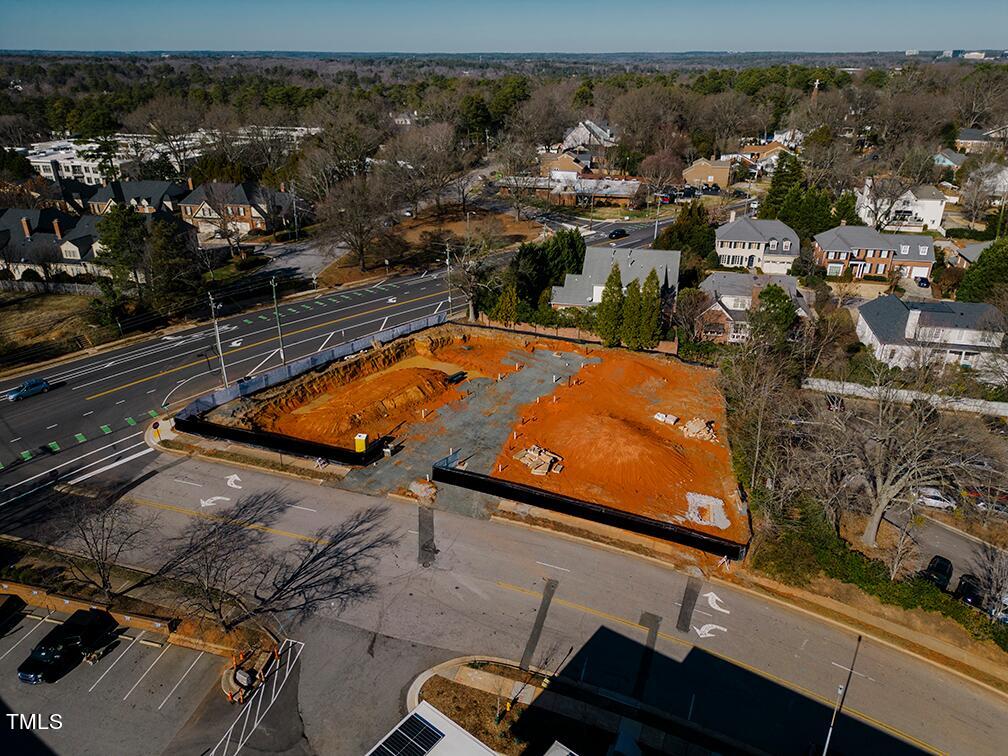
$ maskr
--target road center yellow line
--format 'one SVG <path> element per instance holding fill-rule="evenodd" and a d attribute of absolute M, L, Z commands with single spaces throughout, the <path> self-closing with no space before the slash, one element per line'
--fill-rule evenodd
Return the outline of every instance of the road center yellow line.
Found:
<path fill-rule="evenodd" d="M 438 292 L 407 300 L 338 318 L 284 333 L 285 336 L 294 336 L 364 316 L 392 309 L 396 309 L 404 305 L 437 297 L 445 296 L 444 292 Z M 107 390 L 85 397 L 88 401 L 108 395 L 136 385 L 193 367 L 205 364 L 203 359 L 192 361 L 183 365 L 161 371 L 155 374 L 134 380 Z M 224 352 L 225 356 L 261 346 L 276 341 L 276 335 L 269 338 L 231 349 Z"/>
<path fill-rule="evenodd" d="M 835 706 L 835 701 L 797 684 L 727 655 L 703 647 L 702 651 L 815 700 L 830 707 Z M 936 754 L 947 753 L 932 745 L 864 713 L 850 707 L 845 707 L 845 712 L 871 725 L 884 730 L 921 748 Z M 554 597 L 551 603 L 562 605 L 575 610 L 598 617 L 647 633 L 650 629 L 636 622 L 583 605 Z M 541 600 L 543 593 L 502 581 L 496 581 L 497 586 L 503 589 L 524 594 Z M 688 647 L 694 647 L 695 644 L 665 633 L 659 632 L 657 637 Z"/>

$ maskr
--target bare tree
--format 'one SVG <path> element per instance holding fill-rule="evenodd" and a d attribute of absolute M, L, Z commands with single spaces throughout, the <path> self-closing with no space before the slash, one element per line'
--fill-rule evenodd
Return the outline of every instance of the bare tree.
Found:
<path fill-rule="evenodd" d="M 469 239 L 457 249 L 449 248 L 445 251 L 451 259 L 449 285 L 462 292 L 467 301 L 469 319 L 474 320 L 476 316 L 476 303 L 483 293 L 494 290 L 500 287 L 499 277 L 495 275 L 495 270 L 489 258 L 492 248 L 491 244 L 485 237 L 481 239 Z"/>
<path fill-rule="evenodd" d="M 908 565 L 916 562 L 917 552 L 917 542 L 913 535 L 913 530 L 920 522 L 922 518 L 914 514 L 912 506 L 908 506 L 901 523 L 897 524 L 897 537 L 888 558 L 889 576 L 891 581 L 895 581 L 904 575 L 907 570 Z"/>
<path fill-rule="evenodd" d="M 332 189 L 319 209 L 319 215 L 323 228 L 323 235 L 331 251 L 343 247 L 350 250 L 358 260 L 361 272 L 367 269 L 367 253 L 385 232 L 385 221 L 389 218 L 395 199 L 389 186 L 377 175 L 358 175 L 340 182 Z"/>
<path fill-rule="evenodd" d="M 681 182 L 684 163 L 679 152 L 670 149 L 666 149 L 652 154 L 642 160 L 639 169 L 639 174 L 646 179 L 652 190 L 652 194 L 663 192 L 673 185 Z"/>
<path fill-rule="evenodd" d="M 400 169 L 396 172 L 404 186 L 413 186 L 411 194 L 415 199 L 414 205 L 419 198 L 429 195 L 433 198 L 439 215 L 441 211 L 441 198 L 451 185 L 453 178 L 463 170 L 459 155 L 460 148 L 456 141 L 454 128 L 448 123 L 433 123 L 403 131 L 388 147 L 389 159 Z"/>
<path fill-rule="evenodd" d="M 861 201 L 868 217 L 869 224 L 878 230 L 882 230 L 896 219 L 896 211 L 901 199 L 911 188 L 915 182 L 900 175 L 891 175 L 880 175 L 868 178 Z"/>
<path fill-rule="evenodd" d="M 215 228 L 215 235 L 225 241 L 231 256 L 236 256 L 241 253 L 242 248 L 240 243 L 244 233 L 238 224 L 238 218 L 234 213 L 234 208 L 231 203 L 231 194 L 234 188 L 234 184 L 214 182 L 204 185 L 205 201 L 211 211 L 212 215 L 204 219 Z"/>
<path fill-rule="evenodd" d="M 535 194 L 535 181 L 537 177 L 535 170 L 535 152 L 529 143 L 513 139 L 507 139 L 497 149 L 497 158 L 501 165 L 500 186 L 506 190 L 508 199 L 516 213 L 516 218 L 520 219 L 522 210 L 529 205 Z"/>
<path fill-rule="evenodd" d="M 1003 167 L 992 162 L 982 164 L 974 169 L 962 184 L 959 196 L 959 204 L 967 218 L 974 224 L 982 218 L 991 206 L 993 199 L 993 189 L 996 179 L 996 175 Z"/>
<path fill-rule="evenodd" d="M 974 573 L 978 578 L 984 594 L 985 604 L 992 612 L 1004 611 L 1008 602 L 1008 552 L 989 543 L 983 543 L 979 550 L 974 567 Z"/>
<path fill-rule="evenodd" d="M 94 498 L 67 494 L 55 494 L 50 507 L 59 512 L 54 538 L 49 541 L 76 578 L 100 590 L 107 602 L 120 593 L 113 584 L 113 571 L 130 553 L 141 548 L 150 541 L 156 532 L 157 518 L 155 514 L 142 512 L 132 503 L 118 498 L 113 491 L 105 490 Z"/>
<path fill-rule="evenodd" d="M 962 127 L 976 127 L 985 125 L 986 121 L 1000 108 L 1008 97 L 1008 77 L 996 68 L 989 66 L 977 66 L 974 70 L 951 85 L 948 90 L 951 95 L 956 120 Z"/>
<path fill-rule="evenodd" d="M 198 141 L 195 134 L 202 124 L 205 109 L 193 101 L 176 96 L 158 95 L 125 117 L 124 121 L 127 128 L 137 133 L 148 134 L 156 141 L 156 149 L 165 151 L 176 171 L 181 175 L 194 157 Z"/>
<path fill-rule="evenodd" d="M 700 338 L 703 326 L 701 315 L 708 310 L 712 301 L 710 296 L 701 289 L 686 288 L 679 291 L 676 300 L 673 322 L 683 331 L 690 340 L 696 341 Z"/>

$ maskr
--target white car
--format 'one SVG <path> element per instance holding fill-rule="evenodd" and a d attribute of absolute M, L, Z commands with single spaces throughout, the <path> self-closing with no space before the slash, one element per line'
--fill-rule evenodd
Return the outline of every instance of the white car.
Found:
<path fill-rule="evenodd" d="M 920 506 L 946 510 L 955 510 L 957 507 L 956 503 L 947 495 L 937 488 L 929 487 L 925 487 L 916 490 L 915 503 Z"/>

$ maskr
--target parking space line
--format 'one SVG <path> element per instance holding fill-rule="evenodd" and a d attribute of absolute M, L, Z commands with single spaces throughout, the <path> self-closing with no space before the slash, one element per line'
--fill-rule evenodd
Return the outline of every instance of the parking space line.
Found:
<path fill-rule="evenodd" d="M 9 649 L 2 655 L 0 655 L 0 660 L 6 658 L 14 649 L 43 623 L 52 613 L 50 610 L 49 614 L 41 619 L 30 629 Z"/>
<path fill-rule="evenodd" d="M 149 666 L 123 698 L 124 702 L 136 688 L 144 678 L 167 651 L 170 647 L 170 643 L 165 645 L 161 652 Z"/>
<path fill-rule="evenodd" d="M 145 632 L 146 631 L 141 631 L 140 633 L 109 666 L 88 690 L 90 694 L 95 688 L 114 667 Z"/>
<path fill-rule="evenodd" d="M 201 650 L 199 654 L 195 659 L 180 679 L 176 683 L 166 696 L 157 709 L 159 710 L 165 705 L 185 678 L 192 670 L 200 659 L 205 654 Z"/>

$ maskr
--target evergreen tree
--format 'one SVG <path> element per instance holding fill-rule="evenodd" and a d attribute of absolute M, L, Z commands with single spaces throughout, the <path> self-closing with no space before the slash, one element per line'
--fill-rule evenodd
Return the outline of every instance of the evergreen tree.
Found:
<path fill-rule="evenodd" d="M 775 284 L 770 284 L 759 293 L 759 306 L 749 317 L 750 331 L 753 336 L 775 344 L 782 343 L 797 319 L 797 313 L 793 302 L 787 292 L 781 287 Z"/>
<path fill-rule="evenodd" d="M 490 314 L 492 320 L 502 323 L 507 326 L 514 324 L 518 318 L 519 300 L 516 285 L 512 282 L 507 285 L 502 291 L 493 309 Z"/>
<path fill-rule="evenodd" d="M 801 228 L 806 206 L 806 191 L 798 184 L 794 184 L 784 197 L 776 216 L 779 220 L 797 231 L 800 237 L 803 236 Z"/>
<path fill-rule="evenodd" d="M 652 269 L 645 280 L 641 292 L 641 300 L 639 334 L 639 347 L 643 349 L 655 349 L 661 337 L 661 288 L 656 272 Z"/>
<path fill-rule="evenodd" d="M 624 298 L 621 277 L 618 265 L 614 263 L 604 287 L 596 318 L 596 332 L 602 340 L 603 344 L 608 347 L 618 346 L 620 342 L 621 326 Z"/>
<path fill-rule="evenodd" d="M 101 247 L 97 260 L 107 268 L 111 279 L 109 297 L 119 300 L 128 299 L 139 299 L 140 282 L 138 273 L 142 265 L 147 237 L 147 230 L 143 215 L 136 212 L 127 205 L 115 205 L 98 221 L 97 226 Z"/>
<path fill-rule="evenodd" d="M 801 184 L 803 179 L 802 169 L 796 157 L 792 155 L 785 153 L 779 160 L 771 181 L 770 187 L 759 209 L 759 217 L 765 219 L 777 218 L 786 196 L 793 186 Z"/>
<path fill-rule="evenodd" d="M 957 299 L 963 301 L 980 302 L 989 298 L 997 286 L 1008 284 L 1008 236 L 994 242 L 982 251 L 976 262 L 970 265 L 966 270 L 957 291 Z"/>
<path fill-rule="evenodd" d="M 150 223 L 144 262 L 144 272 L 148 302 L 153 309 L 167 313 L 177 306 L 200 295 L 202 288 L 202 273 L 195 249 L 187 228 L 174 221 L 157 219 Z"/>
<path fill-rule="evenodd" d="M 634 279 L 627 286 L 622 308 L 621 339 L 624 345 L 630 349 L 637 350 L 641 348 L 640 338 L 641 332 L 642 302 L 640 285 L 638 280 Z"/>
<path fill-rule="evenodd" d="M 839 225 L 844 221 L 848 225 L 864 225 L 856 210 L 856 199 L 853 193 L 849 191 L 845 191 L 840 196 L 835 204 L 833 216 L 833 224 L 831 227 Z"/>

